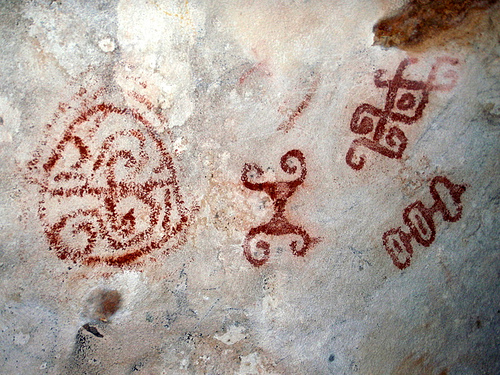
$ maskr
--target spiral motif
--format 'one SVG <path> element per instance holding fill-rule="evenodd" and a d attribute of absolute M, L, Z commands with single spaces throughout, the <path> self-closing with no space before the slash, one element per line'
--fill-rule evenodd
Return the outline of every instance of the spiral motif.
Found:
<path fill-rule="evenodd" d="M 180 193 L 172 158 L 159 136 L 155 133 L 149 120 L 137 110 L 106 103 L 100 103 L 83 110 L 69 122 L 60 139 L 51 151 L 50 156 L 44 160 L 36 160 L 31 164 L 38 164 L 43 176 L 39 182 L 42 198 L 39 203 L 39 212 L 49 244 L 59 258 L 88 265 L 105 264 L 112 266 L 121 266 L 138 262 L 140 258 L 154 250 L 173 246 L 177 237 L 185 230 L 191 219 L 191 210 L 186 209 Z"/>

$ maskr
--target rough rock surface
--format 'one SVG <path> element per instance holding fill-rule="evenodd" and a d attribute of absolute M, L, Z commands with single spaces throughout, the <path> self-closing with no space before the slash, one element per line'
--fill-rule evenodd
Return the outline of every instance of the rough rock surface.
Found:
<path fill-rule="evenodd" d="M 0 185 L 0 374 L 399 374 L 468 375 L 500 373 L 499 345 L 500 315 L 500 156 L 500 14 L 498 4 L 478 9 L 449 27 L 455 30 L 410 52 L 373 45 L 373 26 L 405 5 L 396 0 L 314 1 L 60 0 L 6 1 L 0 1 L 0 150 L 2 163 Z"/>

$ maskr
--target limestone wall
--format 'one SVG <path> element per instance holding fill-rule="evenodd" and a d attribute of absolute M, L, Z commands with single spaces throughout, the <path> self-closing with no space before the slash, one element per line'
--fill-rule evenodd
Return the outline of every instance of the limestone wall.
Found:
<path fill-rule="evenodd" d="M 496 1 L 330 1 L 38 0 L 0 2 L 0 159 L 2 163 L 0 185 L 0 374 L 333 374 L 468 375 L 500 373 L 499 347 L 500 77 L 500 12 Z"/>

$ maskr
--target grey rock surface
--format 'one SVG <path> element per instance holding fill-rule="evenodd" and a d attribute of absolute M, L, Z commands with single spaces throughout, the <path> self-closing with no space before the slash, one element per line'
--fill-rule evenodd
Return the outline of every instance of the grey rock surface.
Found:
<path fill-rule="evenodd" d="M 0 1 L 0 149 L 2 166 L 0 184 L 0 374 L 493 374 L 500 374 L 500 254 L 499 219 L 500 199 L 500 15 L 498 5 L 473 14 L 462 35 L 415 52 L 373 46 L 373 24 L 402 5 L 396 1 L 199 1 L 195 0 L 45 1 Z"/>

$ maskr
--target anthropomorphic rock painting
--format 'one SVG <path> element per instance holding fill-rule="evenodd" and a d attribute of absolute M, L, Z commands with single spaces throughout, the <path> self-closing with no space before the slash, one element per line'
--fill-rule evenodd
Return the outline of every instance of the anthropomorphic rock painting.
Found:
<path fill-rule="evenodd" d="M 408 144 L 408 139 L 404 132 L 399 125 L 411 125 L 420 120 L 429 101 L 429 95 L 431 91 L 440 90 L 449 90 L 455 86 L 457 79 L 457 72 L 451 68 L 458 64 L 458 60 L 450 57 L 440 57 L 432 67 L 426 81 L 418 81 L 405 78 L 404 73 L 409 66 L 418 62 L 417 58 L 406 58 L 399 65 L 393 78 L 384 80 L 382 78 L 386 73 L 385 69 L 376 71 L 374 78 L 376 88 L 387 88 L 384 106 L 380 108 L 368 103 L 364 103 L 358 106 L 353 114 L 350 124 L 351 131 L 362 136 L 353 141 L 346 155 L 346 162 L 353 170 L 360 170 L 365 166 L 366 160 L 364 153 L 360 152 L 360 148 L 367 148 L 391 159 L 401 159 Z M 444 83 L 436 83 L 438 73 L 444 68 L 448 69 L 441 76 L 448 81 Z"/>
<path fill-rule="evenodd" d="M 245 187 L 251 190 L 262 191 L 269 195 L 273 203 L 274 214 L 270 221 L 251 229 L 246 236 L 243 244 L 244 254 L 246 258 L 253 266 L 258 267 L 263 265 L 269 260 L 271 247 L 270 242 L 265 238 L 276 236 L 285 236 L 289 235 L 298 238 L 292 240 L 289 245 L 292 252 L 295 256 L 304 256 L 306 253 L 318 240 L 312 237 L 300 226 L 294 225 L 289 222 L 285 215 L 285 207 L 288 200 L 295 192 L 300 185 L 304 182 L 307 172 L 305 157 L 301 151 L 296 149 L 289 151 L 281 157 L 280 166 L 283 171 L 288 174 L 296 177 L 295 179 L 287 181 L 268 182 L 257 182 L 264 173 L 263 169 L 259 166 L 254 164 L 245 164 L 242 174 L 241 179 Z"/>

